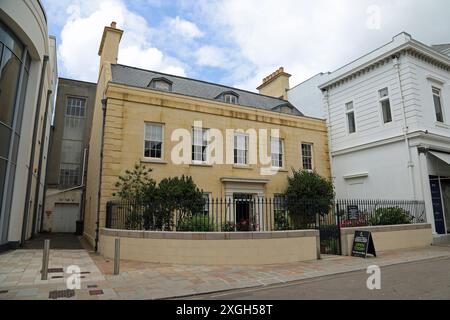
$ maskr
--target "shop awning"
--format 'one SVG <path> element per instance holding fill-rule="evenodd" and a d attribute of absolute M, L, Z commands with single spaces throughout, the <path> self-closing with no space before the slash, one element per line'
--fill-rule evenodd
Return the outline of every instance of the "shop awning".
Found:
<path fill-rule="evenodd" d="M 434 151 L 429 151 L 429 153 L 441 160 L 445 162 L 450 165 L 450 154 Z"/>

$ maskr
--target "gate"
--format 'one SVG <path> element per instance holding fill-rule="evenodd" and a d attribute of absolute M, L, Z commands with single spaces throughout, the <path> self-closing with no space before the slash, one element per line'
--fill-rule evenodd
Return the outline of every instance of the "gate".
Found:
<path fill-rule="evenodd" d="M 341 244 L 340 221 L 340 217 L 337 210 L 333 207 L 328 214 L 318 217 L 318 227 L 320 235 L 320 250 L 321 254 L 341 255 Z"/>

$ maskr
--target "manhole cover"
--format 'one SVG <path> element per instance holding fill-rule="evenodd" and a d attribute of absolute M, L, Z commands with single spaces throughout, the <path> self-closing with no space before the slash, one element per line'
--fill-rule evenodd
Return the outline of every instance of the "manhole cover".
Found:
<path fill-rule="evenodd" d="M 64 271 L 64 269 L 62 268 L 49 268 L 47 272 L 50 273 L 63 273 Z M 41 272 L 42 274 L 42 269 Z"/>
<path fill-rule="evenodd" d="M 90 295 L 101 295 L 103 294 L 103 290 L 99 289 L 100 290 L 91 290 L 89 291 Z"/>
<path fill-rule="evenodd" d="M 67 289 L 65 290 L 57 290 L 49 292 L 49 299 L 68 298 L 74 297 L 75 295 L 75 290 Z"/>

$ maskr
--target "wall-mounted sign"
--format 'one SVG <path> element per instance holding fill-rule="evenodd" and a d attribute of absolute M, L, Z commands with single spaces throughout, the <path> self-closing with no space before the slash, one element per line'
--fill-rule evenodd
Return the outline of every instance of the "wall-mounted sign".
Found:
<path fill-rule="evenodd" d="M 359 210 L 357 205 L 348 205 L 347 208 L 347 215 L 349 220 L 357 220 L 359 215 Z"/>
<path fill-rule="evenodd" d="M 353 244 L 352 247 L 352 256 L 366 258 L 367 254 L 371 254 L 376 257 L 376 253 L 374 243 L 370 231 L 355 231 Z"/>

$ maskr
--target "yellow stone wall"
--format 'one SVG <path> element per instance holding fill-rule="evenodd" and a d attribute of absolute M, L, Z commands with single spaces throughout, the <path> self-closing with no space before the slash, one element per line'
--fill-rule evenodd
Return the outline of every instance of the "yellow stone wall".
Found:
<path fill-rule="evenodd" d="M 224 177 L 232 177 L 254 179 L 269 179 L 264 188 L 264 196 L 269 197 L 284 191 L 291 168 L 298 169 L 302 168 L 301 147 L 302 142 L 313 144 L 313 153 L 314 169 L 323 176 L 330 177 L 326 127 L 324 121 L 282 114 L 258 109 L 235 106 L 228 104 L 183 96 L 175 94 L 130 87 L 110 83 L 106 91 L 107 107 L 104 141 L 104 152 L 100 210 L 100 227 L 105 226 L 105 210 L 107 201 L 114 199 L 113 194 L 116 190 L 115 185 L 118 177 L 138 162 L 153 169 L 152 177 L 158 182 L 165 177 L 187 175 L 192 176 L 199 188 L 215 197 L 225 197 L 224 185 L 220 179 Z M 178 142 L 171 142 L 171 134 L 174 129 L 184 128 L 190 131 L 197 120 L 202 120 L 203 127 L 220 129 L 225 134 L 225 129 L 280 129 L 280 135 L 284 140 L 284 169 L 274 175 L 260 175 L 260 164 L 246 168 L 238 168 L 229 164 L 207 166 L 189 165 L 176 165 L 171 162 L 171 149 Z M 144 130 L 146 122 L 155 122 L 164 124 L 164 149 L 163 162 L 150 162 L 144 159 Z M 85 232 L 94 238 L 96 203 L 96 190 L 99 168 L 89 166 L 91 179 L 88 178 L 88 187 L 91 183 L 92 188 L 88 188 L 86 217 L 88 226 Z M 94 126 L 101 129 L 101 118 L 94 117 Z M 99 152 L 91 151 L 90 158 L 99 156 Z M 100 137 L 96 137 L 96 142 L 91 148 L 99 146 Z M 100 163 L 91 160 L 90 163 Z"/>

